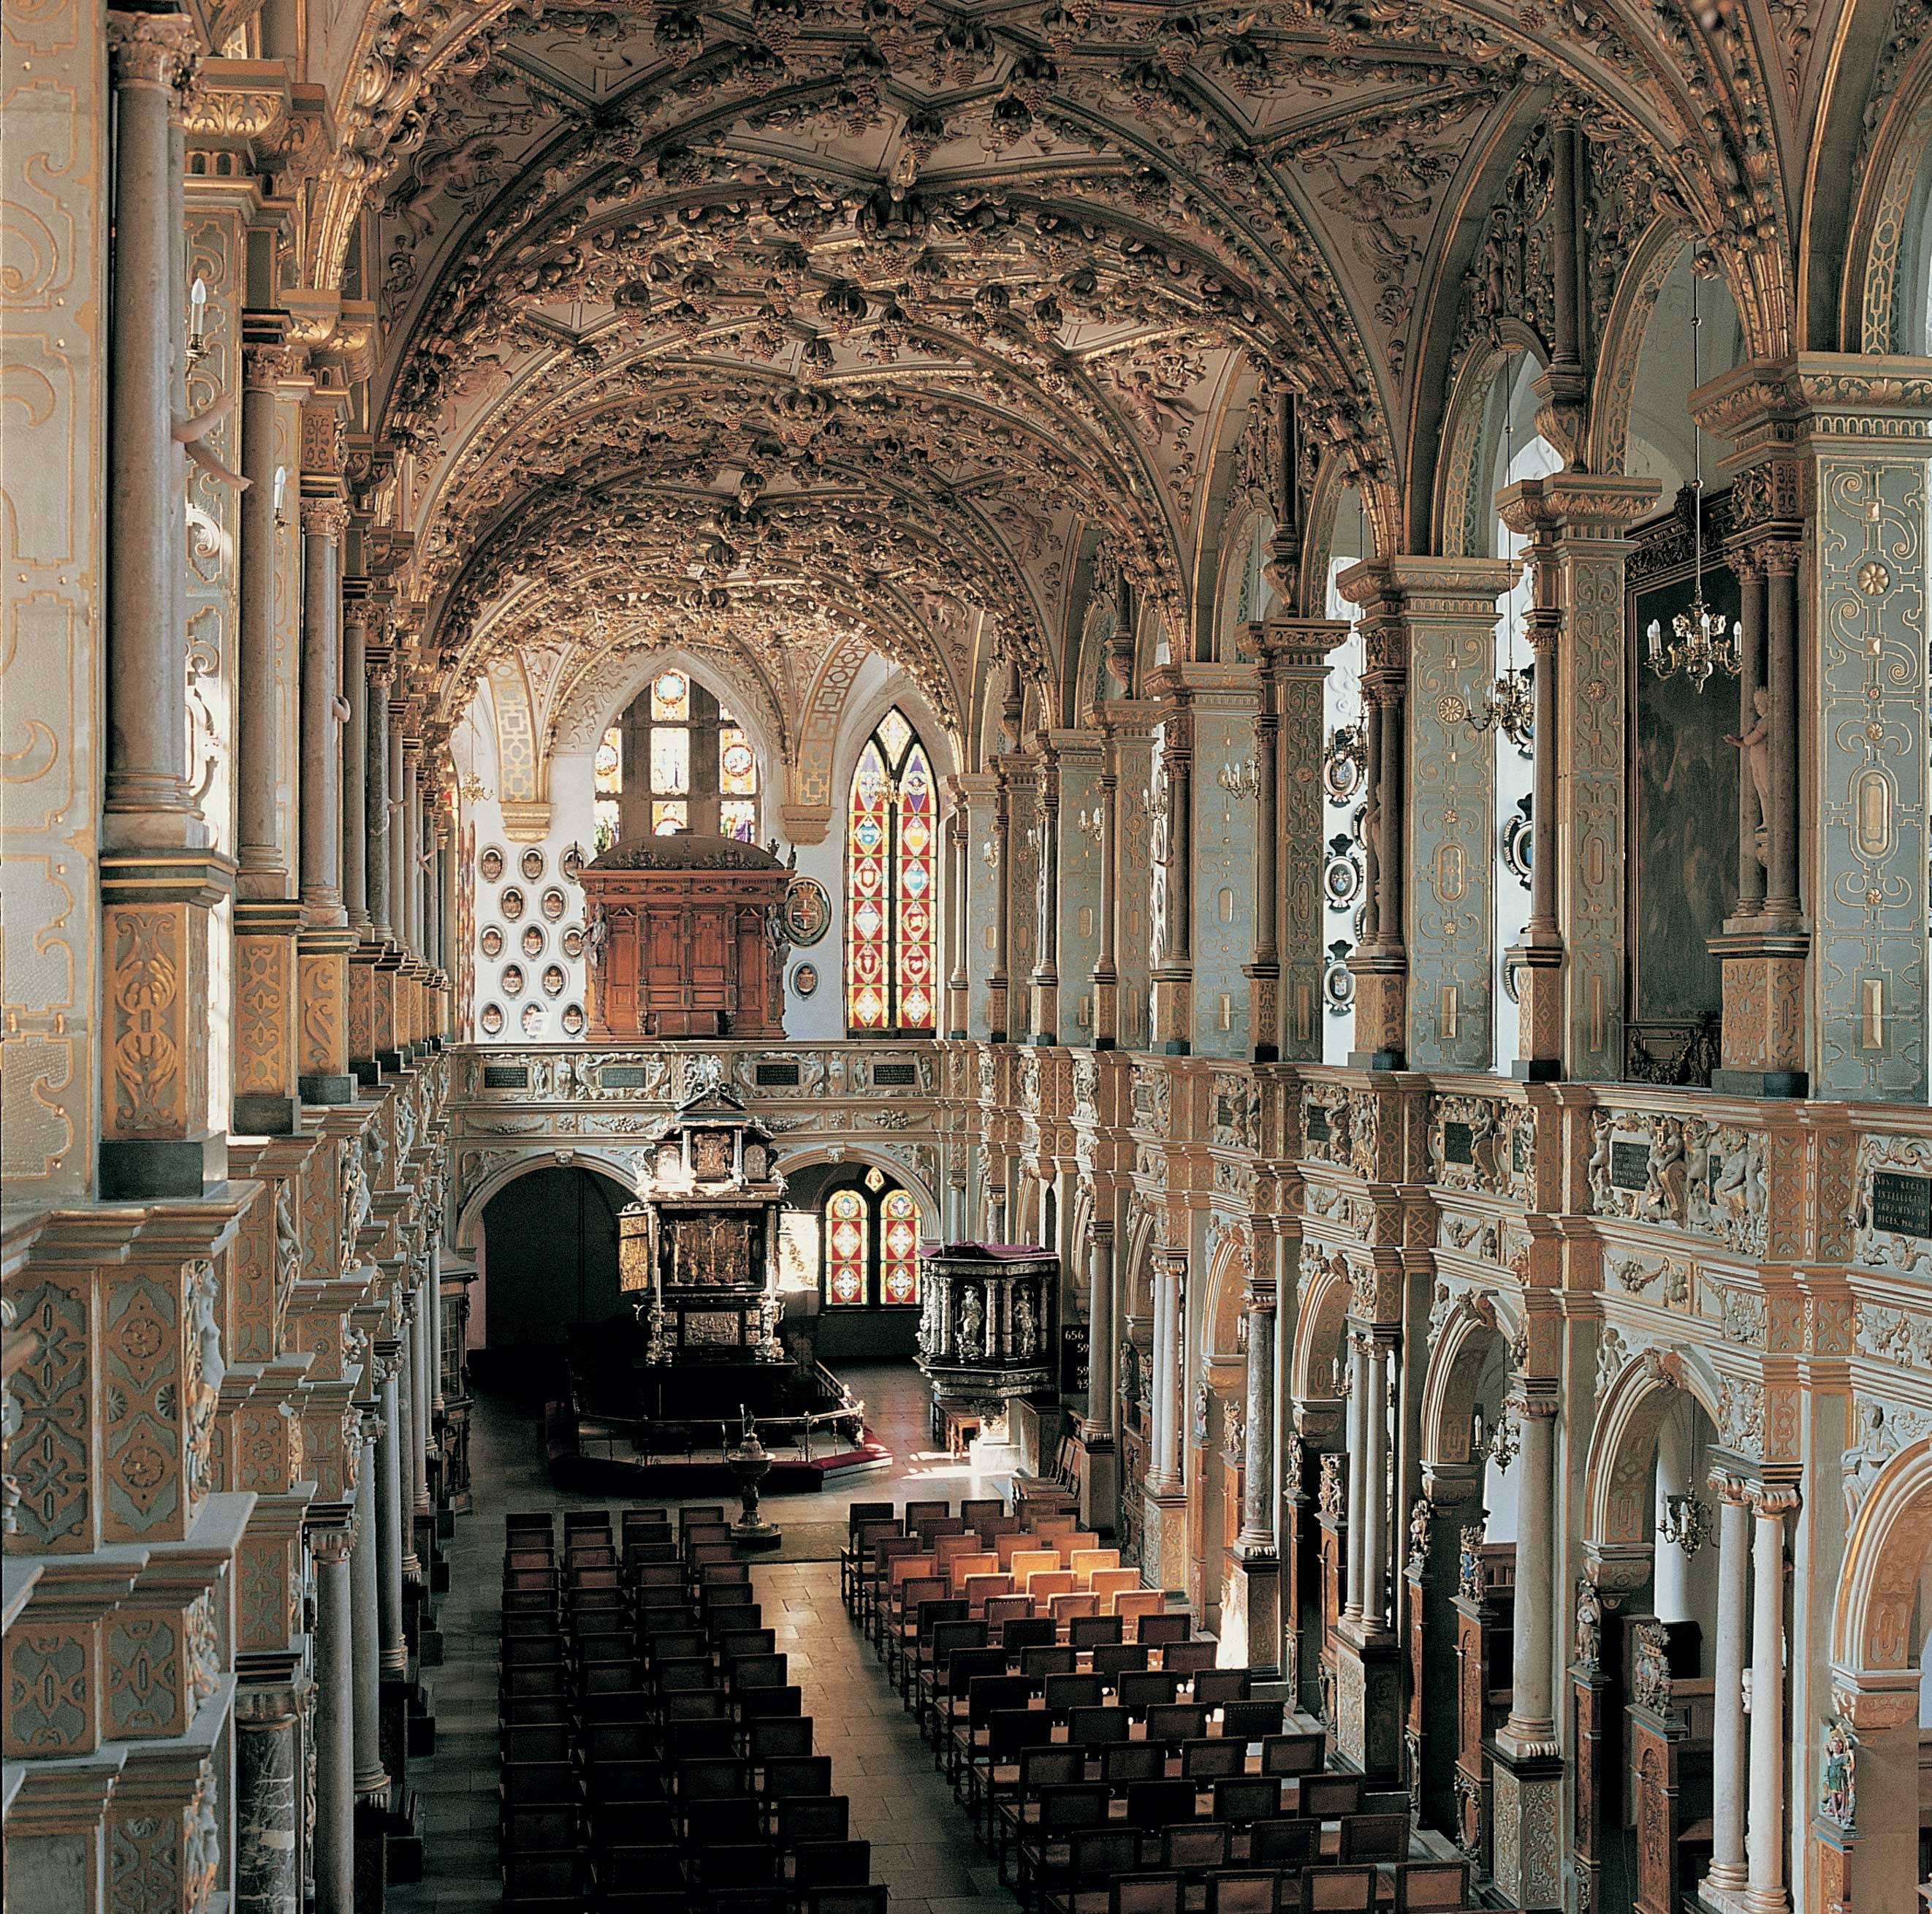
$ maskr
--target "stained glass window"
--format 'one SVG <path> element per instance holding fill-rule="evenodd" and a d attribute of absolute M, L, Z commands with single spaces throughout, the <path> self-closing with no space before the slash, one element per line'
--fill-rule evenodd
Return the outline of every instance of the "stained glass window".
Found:
<path fill-rule="evenodd" d="M 866 1197 L 859 1190 L 848 1188 L 835 1192 L 825 1202 L 826 1294 L 828 1303 L 842 1305 L 860 1304 L 866 1302 L 869 1220 Z"/>
<path fill-rule="evenodd" d="M 880 1300 L 888 1305 L 913 1305 L 919 1301 L 919 1238 L 916 1205 L 909 1192 L 897 1189 L 884 1196 L 881 1202 Z"/>
<path fill-rule="evenodd" d="M 758 754 L 744 727 L 700 684 L 680 670 L 662 670 L 638 696 L 601 742 L 594 762 L 598 852 L 622 838 L 688 831 L 702 836 L 719 835 L 748 843 L 758 842 L 760 820 L 761 778 Z"/>
<path fill-rule="evenodd" d="M 861 752 L 852 779 L 848 818 L 848 1018 L 851 1034 L 931 1034 L 938 1015 L 934 944 L 937 862 L 936 793 L 929 760 L 910 724 L 896 707 L 887 712 Z"/>
<path fill-rule="evenodd" d="M 844 1186 L 828 1194 L 824 1202 L 822 1234 L 825 1298 L 829 1306 L 873 1304 L 912 1307 L 920 1302 L 919 1216 L 916 1198 L 874 1168 L 867 1172 L 860 1186 Z"/>
<path fill-rule="evenodd" d="M 674 670 L 661 673 L 652 682 L 651 716 L 655 722 L 688 722 L 690 716 L 690 682 L 684 674 Z"/>

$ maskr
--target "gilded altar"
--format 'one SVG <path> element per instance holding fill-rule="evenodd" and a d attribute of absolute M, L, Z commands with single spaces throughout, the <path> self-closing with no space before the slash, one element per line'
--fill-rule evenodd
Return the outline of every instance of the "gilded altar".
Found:
<path fill-rule="evenodd" d="M 778 1218 L 786 1184 L 776 1168 L 771 1134 L 732 1093 L 714 1084 L 682 1105 L 669 1119 L 650 1151 L 638 1197 L 620 1218 L 620 1284 L 632 1300 L 646 1330 L 646 1362 L 654 1366 L 688 1362 L 782 1361 L 777 1293 Z"/>

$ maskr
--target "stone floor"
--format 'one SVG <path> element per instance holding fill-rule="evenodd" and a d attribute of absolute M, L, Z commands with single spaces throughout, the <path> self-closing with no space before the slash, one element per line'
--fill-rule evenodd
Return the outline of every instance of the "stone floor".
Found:
<path fill-rule="evenodd" d="M 814 1723 L 814 1747 L 832 1758 L 835 1789 L 851 1798 L 851 1834 L 873 1843 L 873 1879 L 888 1883 L 892 1907 L 904 1914 L 1012 1914 L 1013 1906 L 868 1648 L 848 1620 L 839 1598 L 836 1563 L 784 1562 L 754 1568 L 756 1592 Z M 459 1519 L 449 1552 L 450 1588 L 437 1606 L 446 1660 L 428 1676 L 439 1730 L 436 1757 L 412 1765 L 409 1783 L 422 1802 L 426 1879 L 391 1892 L 392 1914 L 461 1914 L 498 1906 L 501 1892 L 496 1851 L 496 1698 L 502 1517 L 508 1509 L 619 1506 L 609 1499 L 554 1490 L 548 1482 L 536 1419 L 494 1397 L 478 1397 L 471 1426 L 474 1511 Z M 992 1490 L 964 1462 L 930 1451 L 924 1379 L 909 1365 L 848 1371 L 845 1378 L 867 1404 L 868 1423 L 896 1456 L 896 1468 L 829 1492 L 772 1498 L 765 1512 L 775 1522 L 838 1523 L 852 1501 L 968 1496 Z"/>

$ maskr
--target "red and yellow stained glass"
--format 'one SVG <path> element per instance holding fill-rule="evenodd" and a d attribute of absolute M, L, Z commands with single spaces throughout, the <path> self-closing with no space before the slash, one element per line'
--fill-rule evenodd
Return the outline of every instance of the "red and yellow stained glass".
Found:
<path fill-rule="evenodd" d="M 919 1236 L 916 1204 L 905 1190 L 894 1189 L 881 1199 L 880 1301 L 892 1305 L 915 1305 L 919 1300 Z"/>
<path fill-rule="evenodd" d="M 886 713 L 861 754 L 854 775 L 848 813 L 848 1025 L 853 1033 L 930 1033 L 936 1028 L 938 1006 L 935 971 L 936 794 L 929 758 L 909 723 L 896 707 Z"/>
<path fill-rule="evenodd" d="M 861 1304 L 866 1300 L 868 1220 L 866 1201 L 862 1193 L 854 1188 L 834 1192 L 825 1202 L 826 1298 L 829 1303 L 842 1305 Z"/>

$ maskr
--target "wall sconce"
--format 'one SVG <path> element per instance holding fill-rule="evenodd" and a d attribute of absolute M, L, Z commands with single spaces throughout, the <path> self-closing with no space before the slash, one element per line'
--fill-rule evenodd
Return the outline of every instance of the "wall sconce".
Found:
<path fill-rule="evenodd" d="M 1221 788 L 1237 800 L 1258 797 L 1259 790 L 1258 772 L 1251 755 L 1238 764 L 1231 760 L 1222 764 L 1216 778 Z"/>
<path fill-rule="evenodd" d="M 285 529 L 287 524 L 286 503 L 287 471 L 286 466 L 278 465 L 274 472 L 272 483 L 272 509 L 273 521 L 277 529 Z"/>
<path fill-rule="evenodd" d="M 1232 1028 L 1232 1000 L 1230 993 L 1219 993 L 1217 1007 L 1217 1019 L 1218 1028 L 1223 1032 L 1231 1031 Z"/>
<path fill-rule="evenodd" d="M 208 293 L 205 280 L 197 274 L 190 290 L 190 313 L 185 355 L 190 369 L 206 356 L 208 350 L 206 334 L 206 321 Z"/>
<path fill-rule="evenodd" d="M 999 845 L 996 838 L 989 837 L 982 842 L 981 855 L 986 868 L 990 873 L 998 872 L 1000 861 Z"/>
<path fill-rule="evenodd" d="M 1078 1027 L 1083 1030 L 1091 1028 L 1093 1022 L 1093 1000 L 1090 994 L 1083 994 L 1078 1001 L 1077 1012 Z"/>
<path fill-rule="evenodd" d="M 1075 830 L 1096 844 L 1101 841 L 1104 828 L 1102 808 L 1096 804 L 1091 811 L 1076 810 L 1074 818 Z"/>

